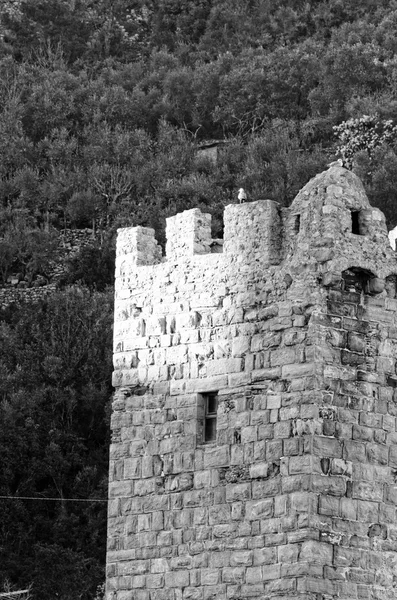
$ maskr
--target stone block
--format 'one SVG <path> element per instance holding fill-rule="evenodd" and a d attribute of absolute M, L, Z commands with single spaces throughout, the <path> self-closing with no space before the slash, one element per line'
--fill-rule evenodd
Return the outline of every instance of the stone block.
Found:
<path fill-rule="evenodd" d="M 231 513 L 231 508 L 229 504 L 224 504 L 222 505 L 216 505 L 209 508 L 209 525 L 215 525 L 221 523 L 227 523 L 230 521 Z M 210 585 L 212 584 L 207 584 Z"/>
<path fill-rule="evenodd" d="M 296 579 L 292 578 L 277 578 L 272 581 L 268 581 L 265 585 L 265 593 L 270 595 L 270 597 L 276 593 L 284 596 L 284 598 L 287 593 L 289 595 L 287 597 L 291 598 L 291 594 L 297 589 L 297 583 Z M 281 577 L 281 567 L 280 572 L 279 577 Z"/>
<path fill-rule="evenodd" d="M 259 565 L 254 567 L 248 567 L 246 570 L 246 583 L 249 584 L 258 584 L 262 583 L 263 580 L 262 575 L 262 569 Z"/>
<path fill-rule="evenodd" d="M 201 585 L 206 586 L 214 586 L 220 583 L 221 575 L 221 573 L 219 569 L 214 569 L 209 568 L 205 569 L 201 569 L 200 576 L 201 574 Z"/>
<path fill-rule="evenodd" d="M 226 502 L 232 502 L 245 501 L 251 498 L 251 482 L 245 483 L 238 483 L 228 484 L 226 487 Z"/>
<path fill-rule="evenodd" d="M 230 567 L 245 567 L 252 566 L 253 562 L 253 551 L 249 550 L 242 550 L 240 551 L 235 551 L 231 553 L 230 558 Z"/>
<path fill-rule="evenodd" d="M 371 502 L 382 502 L 383 498 L 383 486 L 380 482 L 358 481 L 353 483 L 353 488 L 352 497 L 361 500 L 367 500 Z"/>
<path fill-rule="evenodd" d="M 276 556 L 277 552 L 276 548 L 268 548 L 258 548 L 253 550 L 253 565 L 273 565 L 276 561 Z"/>
<path fill-rule="evenodd" d="M 246 503 L 246 520 L 255 520 L 260 519 L 267 518 L 272 516 L 274 512 L 274 502 L 273 498 L 267 498 L 269 499 L 254 501 L 250 501 Z"/>
<path fill-rule="evenodd" d="M 360 523 L 377 523 L 379 519 L 379 505 L 375 502 L 357 500 L 357 517 Z"/>
<path fill-rule="evenodd" d="M 268 463 L 255 463 L 251 465 L 250 466 L 250 471 L 249 471 L 251 479 L 262 479 L 267 477 L 268 473 L 269 466 Z"/>
<path fill-rule="evenodd" d="M 296 544 L 286 544 L 279 547 L 278 552 L 278 562 L 284 565 L 289 565 L 298 561 L 299 555 L 299 546 Z"/>
<path fill-rule="evenodd" d="M 183 383 L 183 391 L 187 393 L 203 393 L 217 391 L 226 387 L 228 382 L 227 375 L 220 375 L 204 378 L 195 379 L 187 380 Z M 180 393 L 176 387 L 171 386 L 171 394 L 175 393 L 176 394 Z"/>
<path fill-rule="evenodd" d="M 188 587 L 183 589 L 183 600 L 202 600 L 203 596 L 203 593 L 201 588 L 193 587 Z"/>
<path fill-rule="evenodd" d="M 251 336 L 240 336 L 237 338 L 233 339 L 232 344 L 232 357 L 242 357 L 250 351 L 251 340 Z"/>
<path fill-rule="evenodd" d="M 151 574 L 146 576 L 145 586 L 150 589 L 153 588 L 162 588 L 164 584 L 164 575 L 160 574 Z"/>
<path fill-rule="evenodd" d="M 354 463 L 362 463 L 366 462 L 366 447 L 364 443 L 360 441 L 360 442 L 352 442 L 345 440 L 343 446 L 343 458 Z"/>
<path fill-rule="evenodd" d="M 313 475 L 312 484 L 312 490 L 316 493 L 333 495 L 338 496 L 344 496 L 346 493 L 346 481 L 344 477 L 337 476 Z"/>
<path fill-rule="evenodd" d="M 172 571 L 164 573 L 165 586 L 171 588 L 183 588 L 189 586 L 189 572 L 185 570 L 179 570 L 177 571 Z"/>
<path fill-rule="evenodd" d="M 274 478 L 263 481 L 257 480 L 252 481 L 252 499 L 260 499 L 272 497 L 273 498 L 281 493 L 281 479 L 279 476 Z"/>
<path fill-rule="evenodd" d="M 339 512 L 340 498 L 333 496 L 320 496 L 319 501 L 319 514 L 322 514 L 335 517 L 339 516 Z"/>
<path fill-rule="evenodd" d="M 316 563 L 324 565 L 332 565 L 333 553 L 333 549 L 330 545 L 313 540 L 309 540 L 304 542 L 303 542 L 300 554 L 300 560 L 309 562 L 310 563 Z"/>
<path fill-rule="evenodd" d="M 397 468 L 397 446 L 394 445 L 390 447 L 389 452 L 389 465 L 394 468 Z"/>
<path fill-rule="evenodd" d="M 281 375 L 283 379 L 291 379 L 313 375 L 316 373 L 316 367 L 315 363 L 303 363 L 301 364 L 293 364 L 285 365 L 281 367 Z"/>
<path fill-rule="evenodd" d="M 222 582 L 226 584 L 242 584 L 245 580 L 245 567 L 226 567 L 222 569 Z"/>
<path fill-rule="evenodd" d="M 204 455 L 204 468 L 206 469 L 214 467 L 220 467 L 227 466 L 230 462 L 229 450 L 229 446 L 223 446 L 211 448 L 206 448 Z"/>
<path fill-rule="evenodd" d="M 282 371 L 280 367 L 276 367 L 272 368 L 266 368 L 253 370 L 251 375 L 252 379 L 252 382 L 256 382 L 270 380 L 275 380 L 281 378 Z"/>
<path fill-rule="evenodd" d="M 216 600 L 220 598 L 224 597 L 226 590 L 226 585 L 222 584 L 223 585 L 211 586 L 204 586 L 203 589 L 203 600 Z"/>
<path fill-rule="evenodd" d="M 335 458 L 330 461 L 330 473 L 333 475 L 344 475 L 351 479 L 352 476 L 353 462 Z"/>
<path fill-rule="evenodd" d="M 368 568 L 367 567 L 367 557 L 366 553 L 358 551 L 356 548 L 349 548 L 341 546 L 335 546 L 334 550 L 335 554 L 334 559 L 334 565 L 338 567 L 356 567 L 364 569 Z"/>
<path fill-rule="evenodd" d="M 336 585 L 334 581 L 327 580 L 318 578 L 306 578 L 298 580 L 298 584 L 297 589 L 301 592 L 307 592 L 325 596 L 335 597 L 335 593 L 338 593 Z M 355 596 L 349 596 L 350 599 Z"/>
<path fill-rule="evenodd" d="M 290 420 L 286 420 L 288 421 L 284 421 L 276 422 L 274 426 L 274 436 L 276 439 L 285 438 L 289 438 L 291 435 L 292 425 L 292 421 Z"/>
<path fill-rule="evenodd" d="M 219 375 L 223 375 L 227 373 L 239 373 L 242 369 L 242 358 L 226 358 L 216 360 L 208 361 L 207 366 L 207 377 L 213 377 Z"/>
<path fill-rule="evenodd" d="M 370 463 L 378 464 L 383 465 L 388 465 L 389 452 L 388 447 L 377 444 L 367 444 L 366 447 L 367 458 Z"/>

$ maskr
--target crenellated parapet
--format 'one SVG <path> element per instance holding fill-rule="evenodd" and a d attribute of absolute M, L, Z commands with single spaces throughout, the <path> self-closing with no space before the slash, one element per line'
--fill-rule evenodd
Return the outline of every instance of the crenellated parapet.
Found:
<path fill-rule="evenodd" d="M 212 239 L 211 234 L 211 214 L 202 213 L 198 208 L 182 212 L 166 220 L 166 243 L 165 256 L 161 258 L 161 249 L 154 237 L 154 230 L 143 227 L 128 228 L 119 230 L 117 245 L 118 269 L 121 265 L 138 266 L 148 266 L 166 262 L 172 263 L 190 259 L 194 256 L 211 254 Z M 268 200 L 260 200 L 255 202 L 227 206 L 225 212 L 225 230 L 223 251 L 229 257 L 229 261 L 247 262 L 258 261 L 267 265 L 279 264 L 282 259 L 282 219 L 278 203 Z"/>
<path fill-rule="evenodd" d="M 393 268 L 393 253 L 390 247 L 384 214 L 378 209 L 370 206 L 360 181 L 351 173 L 340 167 L 335 167 L 319 175 L 303 188 L 289 208 L 281 208 L 277 202 L 265 200 L 227 206 L 224 215 L 224 235 L 223 256 L 217 259 L 221 268 L 238 263 L 247 271 L 258 262 L 265 268 L 287 261 L 291 263 L 306 261 L 319 263 L 317 268 L 321 271 L 347 268 L 352 261 L 378 271 L 380 276 L 387 276 Z M 183 261 L 212 253 L 211 216 L 196 209 L 191 209 L 167 219 L 165 256 L 163 256 L 152 229 L 141 227 L 129 228 L 120 230 L 117 245 L 117 273 L 120 274 L 137 266 L 150 266 Z M 388 264 L 383 260 L 385 251 L 392 261 Z"/>

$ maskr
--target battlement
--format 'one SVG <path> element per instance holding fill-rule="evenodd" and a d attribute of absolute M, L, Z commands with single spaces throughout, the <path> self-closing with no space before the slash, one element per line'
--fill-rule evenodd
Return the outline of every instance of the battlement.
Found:
<path fill-rule="evenodd" d="M 194 209 L 168 219 L 166 253 L 163 258 L 152 230 L 140 227 L 120 230 L 117 248 L 115 298 L 112 444 L 110 449 L 107 578 L 107 600 L 315 600 L 349 600 L 356 598 L 391 600 L 395 594 L 397 496 L 395 489 L 397 422 L 397 255 L 390 247 L 383 213 L 370 206 L 360 181 L 346 169 L 334 167 L 310 180 L 287 209 L 268 199 L 225 207 L 223 253 L 212 253 L 210 216 Z"/>
<path fill-rule="evenodd" d="M 334 167 L 316 177 L 303 188 L 289 208 L 283 210 L 277 202 L 265 200 L 227 206 L 224 215 L 224 236 L 223 255 L 209 261 L 216 268 L 225 268 L 236 263 L 246 269 L 259 262 L 263 269 L 289 260 L 293 268 L 296 263 L 305 263 L 320 271 L 341 272 L 353 266 L 365 268 L 383 278 L 389 274 L 390 268 L 381 258 L 384 252 L 393 260 L 394 256 L 389 247 L 387 230 L 383 213 L 379 210 L 370 206 L 361 183 L 356 176 L 340 167 Z M 213 242 L 211 235 L 211 216 L 195 208 L 166 219 L 166 255 L 162 257 L 161 249 L 155 238 L 154 230 L 142 227 L 120 229 L 117 244 L 116 278 L 122 277 L 133 272 L 136 268 L 191 260 L 201 256 L 202 263 L 207 263 Z"/>
<path fill-rule="evenodd" d="M 176 262 L 187 260 L 196 255 L 210 254 L 212 242 L 211 231 L 211 216 L 195 208 L 178 214 L 166 220 L 166 253 L 164 258 L 161 257 L 161 250 L 154 236 L 154 230 L 142 227 L 120 229 L 117 244 L 117 257 L 123 257 L 123 264 L 127 260 L 129 264 L 136 266 L 156 265 L 160 262 Z M 264 200 L 245 204 L 227 206 L 225 212 L 224 252 L 230 256 L 239 257 L 239 261 L 259 260 L 269 264 L 276 264 L 281 261 L 282 241 L 282 226 L 280 208 L 277 203 L 269 200 Z"/>

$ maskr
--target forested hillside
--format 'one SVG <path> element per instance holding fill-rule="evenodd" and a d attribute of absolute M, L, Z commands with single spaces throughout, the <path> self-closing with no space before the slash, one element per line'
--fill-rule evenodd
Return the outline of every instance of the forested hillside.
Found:
<path fill-rule="evenodd" d="M 92 600 L 104 576 L 106 508 L 106 492 L 111 359 L 112 286 L 115 232 L 118 227 L 140 225 L 155 227 L 159 241 L 164 242 L 165 218 L 196 205 L 213 214 L 214 236 L 221 237 L 223 206 L 237 200 L 237 189 L 243 187 L 250 199 L 271 198 L 287 206 L 300 188 L 338 156 L 363 179 L 371 202 L 385 212 L 390 227 L 397 225 L 397 0 L 118 0 L 0 0 L 0 285 L 6 285 L 12 274 L 26 287 L 48 277 L 64 229 L 92 229 L 92 244 L 68 261 L 56 295 L 33 306 L 10 307 L 1 314 L 0 327 L 0 497 L 0 588 L 20 589 L 32 585 L 33 599 Z M 208 140 L 221 140 L 216 163 L 197 151 Z"/>

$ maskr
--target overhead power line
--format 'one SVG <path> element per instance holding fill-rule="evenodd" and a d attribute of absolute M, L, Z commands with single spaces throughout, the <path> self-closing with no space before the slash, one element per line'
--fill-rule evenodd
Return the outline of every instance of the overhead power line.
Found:
<path fill-rule="evenodd" d="M 106 499 L 99 499 L 95 498 L 93 499 L 71 498 L 46 497 L 39 497 L 17 496 L 1 496 L 0 494 L 0 499 L 28 500 L 43 501 L 58 501 L 63 502 L 67 501 L 78 502 L 95 502 L 106 503 L 109 501 Z"/>

